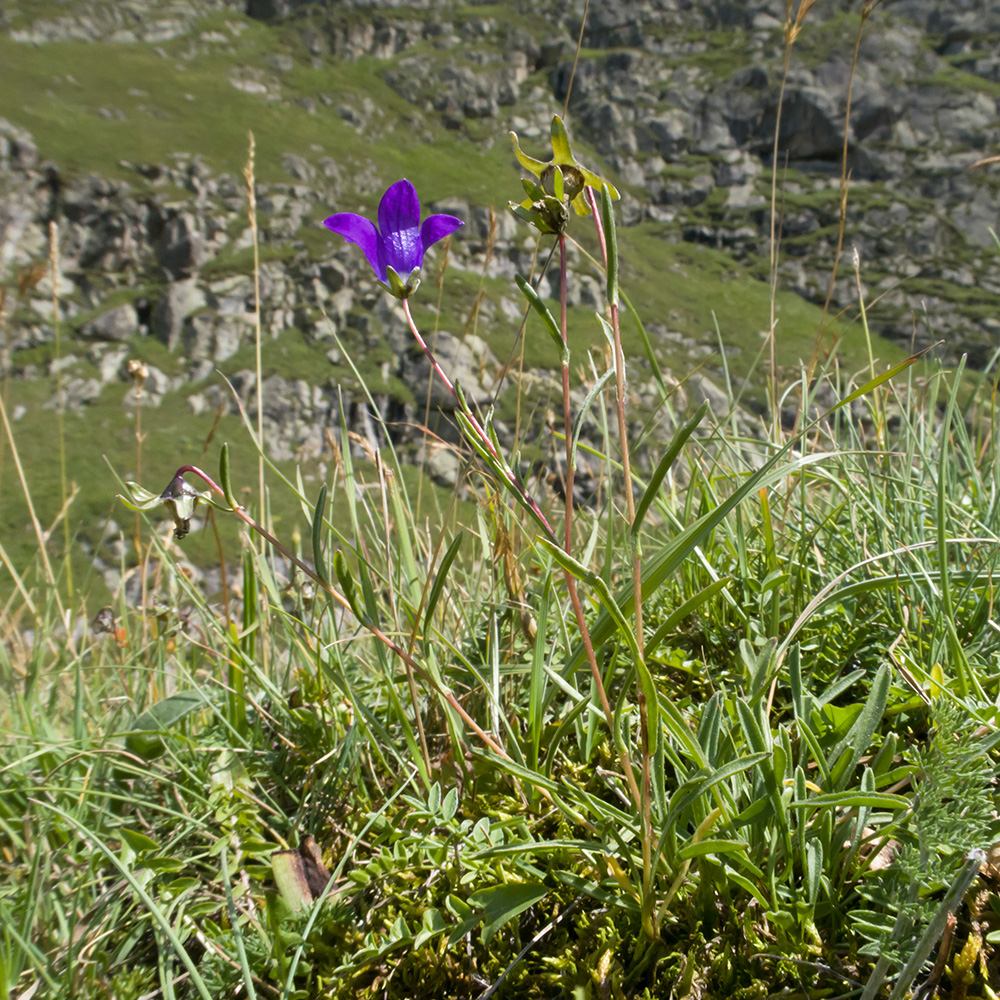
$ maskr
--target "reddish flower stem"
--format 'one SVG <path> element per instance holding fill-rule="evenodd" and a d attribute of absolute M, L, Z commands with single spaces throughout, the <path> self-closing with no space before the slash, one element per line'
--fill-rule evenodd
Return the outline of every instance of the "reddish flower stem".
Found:
<path fill-rule="evenodd" d="M 635 636 L 639 657 L 644 660 L 644 642 L 641 576 L 641 554 L 638 539 L 632 537 L 632 529 L 635 523 L 635 509 L 625 406 L 625 361 L 621 340 L 618 302 L 612 300 L 610 307 L 613 334 L 616 380 L 616 409 L 621 448 L 623 476 L 629 532 L 629 547 L 632 553 L 632 567 L 635 615 Z M 652 875 L 651 760 L 649 749 L 648 706 L 642 686 L 637 684 L 637 701 L 639 710 L 642 781 L 641 805 L 643 825 L 642 847 L 643 863 L 644 901 L 652 901 Z M 588 186 L 587 195 L 595 222 L 605 267 L 607 270 L 607 245 L 600 214 L 593 189 Z M 652 915 L 644 912 L 644 917 Z"/>
<path fill-rule="evenodd" d="M 573 498 L 575 472 L 572 441 L 572 423 L 567 318 L 567 260 L 565 234 L 560 234 L 558 238 L 560 255 L 560 328 L 564 349 L 561 366 L 564 412 L 565 446 L 565 515 L 564 548 L 569 553 L 572 547 Z"/>
<path fill-rule="evenodd" d="M 602 705 L 612 742 L 615 742 L 614 714 L 611 708 L 597 662 L 575 578 L 567 572 L 565 576 L 567 588 L 594 682 Z M 489 435 L 475 415 L 465 409 L 465 414 L 479 442 L 496 460 L 497 468 L 509 487 L 516 491 L 531 510 L 552 541 L 558 543 L 557 536 L 536 502 L 497 451 Z M 564 548 L 569 551 L 571 540 L 572 473 L 571 452 L 572 425 L 569 410 L 568 367 L 564 366 L 564 393 L 566 420 L 568 489 L 567 494 L 568 513 Z M 460 401 L 454 385 L 446 375 L 418 330 L 412 316 L 407 299 L 403 299 L 402 304 L 409 327 L 435 372 L 441 379 L 454 399 Z M 634 800 L 637 804 L 641 801 L 638 785 L 635 779 L 627 751 L 624 747 L 620 749 L 620 759 Z M 564 241 L 561 263 L 562 335 L 566 342 L 566 273 L 565 246 Z"/>
<path fill-rule="evenodd" d="M 490 436 L 483 427 L 477 416 L 468 409 L 462 409 L 464 414 L 473 428 L 477 440 L 490 454 L 496 461 L 498 470 L 508 485 L 517 492 L 522 499 L 531 509 L 533 514 L 553 541 L 558 541 L 555 532 L 537 503 L 497 451 Z M 459 396 L 454 385 L 443 370 L 417 328 L 409 308 L 408 299 L 402 299 L 403 309 L 411 332 L 427 358 L 433 370 L 441 379 L 456 402 L 460 404 Z"/>

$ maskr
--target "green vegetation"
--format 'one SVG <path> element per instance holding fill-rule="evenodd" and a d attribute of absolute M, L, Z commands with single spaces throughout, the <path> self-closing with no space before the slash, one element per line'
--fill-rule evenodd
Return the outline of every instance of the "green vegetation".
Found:
<path fill-rule="evenodd" d="M 498 355 L 546 373 L 502 398 L 498 411 L 472 409 L 456 390 L 444 441 L 419 425 L 397 450 L 387 427 L 381 452 L 344 424 L 324 428 L 325 451 L 310 463 L 270 462 L 247 416 L 190 407 L 193 386 L 139 407 L 121 383 L 60 423 L 49 404 L 69 379 L 93 377 L 100 359 L 71 338 L 17 352 L 14 365 L 48 365 L 74 354 L 62 374 L 5 385 L 0 555 L 11 580 L 0 608 L 0 997 L 214 998 L 684 1000 L 994 998 L 1000 910 L 994 847 L 1000 840 L 1000 632 L 995 619 L 1000 485 L 993 371 L 974 376 L 873 344 L 867 322 L 832 324 L 820 344 L 821 311 L 754 278 L 722 252 L 678 242 L 672 228 L 648 222 L 617 232 L 610 197 L 598 218 L 571 219 L 579 244 L 560 297 L 586 276 L 597 284 L 599 307 L 560 309 L 527 286 L 450 268 L 435 288 L 438 247 L 415 298 L 396 304 L 432 344 L 434 329 L 480 333 Z M 123 46 L 119 76 L 172 66 L 204 100 L 220 96 L 218 134 L 198 136 L 165 104 L 155 160 L 178 141 L 220 167 L 241 145 L 241 113 L 276 144 L 258 163 L 277 178 L 281 156 L 323 120 L 348 164 L 372 157 L 437 191 L 496 198 L 502 157 L 441 134 L 391 126 L 372 145 L 328 111 L 283 113 L 219 83 L 240 58 L 259 60 L 268 42 L 262 26 L 218 14 L 205 24 L 234 38 L 215 64 L 186 38 L 160 56 Z M 256 371 L 419 405 L 412 390 L 382 372 L 393 351 L 381 321 L 359 307 L 331 341 L 290 328 L 227 359 L 221 372 Z M 83 132 L 55 122 L 97 96 L 88 92 L 53 99 L 50 141 L 83 169 Z M 455 489 L 433 485 L 413 456 L 434 446 L 459 454 Z M 135 338 L 127 356 L 171 373 L 185 363 L 152 338 Z M 696 377 L 701 364 L 720 386 L 697 407 L 662 369 Z M 403 106 L 364 59 L 345 88 L 367 81 L 384 109 Z M 288 261 L 317 238 L 304 236 L 262 248 L 261 260 Z M 218 255 L 214 277 L 244 273 L 251 257 L 244 249 Z M 101 76 L 84 47 L 64 42 L 65 64 Z M 304 63 L 286 76 L 302 95 L 322 83 Z M 566 247 L 559 231 L 540 246 L 556 268 Z M 529 314 L 522 343 L 502 296 Z M 24 73 L 50 80 L 50 47 Z M 114 291 L 89 317 L 141 293 Z M 773 353 L 764 337 L 773 303 L 778 322 Z M 100 539 L 109 515 L 123 525 L 119 539 Z M 70 483 L 61 482 L 59 450 L 72 457 Z M 68 546 L 59 529 L 64 516 L 80 527 Z M 568 171 L 552 181 L 562 204 Z"/>
<path fill-rule="evenodd" d="M 597 601 L 585 615 L 614 711 L 613 737 L 598 706 L 558 560 L 503 504 L 455 505 L 386 455 L 393 478 L 351 462 L 344 437 L 317 514 L 315 483 L 303 494 L 273 478 L 270 495 L 285 494 L 300 513 L 273 530 L 333 585 L 333 596 L 248 537 L 226 570 L 245 603 L 227 612 L 191 586 L 181 559 L 215 544 L 201 531 L 180 543 L 143 531 L 149 613 L 113 600 L 114 632 L 65 635 L 57 629 L 61 588 L 25 581 L 33 601 L 6 609 L 0 813 L 11 877 L 0 896 L 3 989 L 14 996 L 37 979 L 48 995 L 137 997 L 167 987 L 177 996 L 463 996 L 503 979 L 510 996 L 545 997 L 606 989 L 623 996 L 764 996 L 784 988 L 816 995 L 876 976 L 893 983 L 914 951 L 938 943 L 941 916 L 976 878 L 965 856 L 997 839 L 991 775 L 996 771 L 997 636 L 990 609 L 1000 543 L 991 527 L 998 478 L 988 418 L 959 408 L 951 379 L 899 374 L 790 445 L 746 438 L 734 420 L 701 417 L 652 496 L 642 535 L 645 653 L 658 711 L 648 810 L 657 849 L 646 877 L 641 819 L 622 776 L 620 753 L 642 760 L 634 653 L 600 597 L 607 586 L 630 615 L 622 516 L 604 508 L 575 515 L 579 586 Z M 971 983 L 988 997 L 974 942 L 1000 931 L 1000 898 L 984 883 L 966 900 L 974 926 L 959 922 L 945 983 L 955 984 L 965 961 Z M 176 463 L 198 458 L 202 442 L 182 438 L 146 465 L 142 479 L 159 490 Z M 230 427 L 234 486 L 252 481 L 253 449 Z M 663 454 L 688 434 L 664 411 L 657 434 Z M 605 440 L 601 491 L 616 489 L 612 439 Z M 847 397 L 831 370 L 816 387 Z M 35 638 L 26 645 L 12 626 L 31 621 Z M 237 518 L 215 514 L 226 532 Z"/>

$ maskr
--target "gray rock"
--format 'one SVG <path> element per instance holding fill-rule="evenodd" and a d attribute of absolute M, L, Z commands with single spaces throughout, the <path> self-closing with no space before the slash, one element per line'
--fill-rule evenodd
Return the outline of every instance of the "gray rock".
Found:
<path fill-rule="evenodd" d="M 189 319 L 185 324 L 182 339 L 185 355 L 193 361 L 206 360 L 223 361 L 235 354 L 248 334 L 252 331 L 252 324 L 235 316 L 223 315 L 206 312 L 200 312 Z"/>
<path fill-rule="evenodd" d="M 189 277 L 201 267 L 204 257 L 204 235 L 197 225 L 194 216 L 187 212 L 179 212 L 168 220 L 159 242 L 159 262 L 172 280 L 177 280 Z"/>
<path fill-rule="evenodd" d="M 260 20 L 274 20 L 290 14 L 294 7 L 294 0 L 246 0 L 246 13 L 249 17 Z"/>
<path fill-rule="evenodd" d="M 5 170 L 11 169 L 21 171 L 28 171 L 34 169 L 38 162 L 38 150 L 30 133 L 14 125 L 5 119 L 0 117 L 0 169 Z"/>
<path fill-rule="evenodd" d="M 102 385 L 116 380 L 122 375 L 128 354 L 128 348 L 106 345 L 95 345 L 90 352 L 91 359 L 98 369 Z"/>
<path fill-rule="evenodd" d="M 81 327 L 79 332 L 82 337 L 89 339 L 112 341 L 125 341 L 130 339 L 139 332 L 139 317 L 133 304 L 127 303 L 108 310 Z"/>
<path fill-rule="evenodd" d="M 675 108 L 655 117 L 646 119 L 637 124 L 635 131 L 635 140 L 639 150 L 659 153 L 665 160 L 670 160 L 685 150 L 689 146 L 694 129 L 691 116 L 680 109 Z"/>
<path fill-rule="evenodd" d="M 446 331 L 438 331 L 435 352 L 438 364 L 451 381 L 459 383 L 470 401 L 484 404 L 491 396 L 493 379 L 499 366 L 495 357 L 481 338 L 471 334 L 461 340 Z M 425 393 L 432 372 L 430 361 L 421 353 L 405 355 L 400 375 L 406 385 L 416 394 Z M 436 374 L 430 383 L 432 405 L 448 410 L 455 409 L 455 400 Z"/>
<path fill-rule="evenodd" d="M 67 380 L 62 387 L 62 391 L 57 393 L 45 404 L 45 408 L 58 409 L 61 403 L 64 410 L 79 411 L 90 402 L 98 398 L 101 392 L 101 384 L 96 378 L 87 378 L 75 377 Z"/>
<path fill-rule="evenodd" d="M 144 393 L 156 397 L 161 397 L 166 393 L 173 390 L 181 379 L 177 380 L 173 379 L 156 366 L 147 365 L 147 378 L 143 387 Z"/>
<path fill-rule="evenodd" d="M 444 445 L 437 445 L 431 449 L 427 461 L 427 469 L 433 480 L 441 486 L 452 487 L 457 484 L 462 471 L 463 461 L 451 446 Z"/>
<path fill-rule="evenodd" d="M 232 275 L 208 284 L 205 291 L 208 304 L 220 314 L 241 315 L 254 312 L 254 287 L 252 278 L 247 275 Z"/>
<path fill-rule="evenodd" d="M 696 372 L 689 377 L 685 383 L 692 408 L 696 408 L 703 402 L 707 402 L 713 415 L 717 420 L 726 417 L 730 411 L 730 403 L 726 392 L 702 373 Z"/>
<path fill-rule="evenodd" d="M 787 92 L 782 110 L 779 137 L 779 150 L 787 154 L 792 160 L 835 159 L 840 155 L 843 144 L 842 122 L 834 121 L 822 107 L 826 96 L 810 87 Z M 766 112 L 761 122 L 755 142 L 755 147 L 762 152 L 770 151 L 778 118 L 776 102 Z"/>
<path fill-rule="evenodd" d="M 281 158 L 285 169 L 294 179 L 305 182 L 311 182 L 315 175 L 315 170 L 307 160 L 300 156 L 288 153 Z"/>
<path fill-rule="evenodd" d="M 207 299 L 194 278 L 170 283 L 154 308 L 151 320 L 151 332 L 171 350 L 175 350 L 179 343 L 185 319 L 193 313 L 205 306 Z"/>

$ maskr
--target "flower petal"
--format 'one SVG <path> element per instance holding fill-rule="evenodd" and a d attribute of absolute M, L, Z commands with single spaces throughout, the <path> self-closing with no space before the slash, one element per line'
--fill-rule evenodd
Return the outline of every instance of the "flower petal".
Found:
<path fill-rule="evenodd" d="M 423 252 L 436 242 L 455 231 L 464 224 L 462 220 L 446 214 L 436 214 L 428 217 L 421 226 L 420 234 Z"/>
<path fill-rule="evenodd" d="M 569 164 L 577 165 L 572 153 L 567 130 L 561 116 L 554 115 L 551 127 L 551 140 L 553 151 L 553 163 L 558 165 Z"/>
<path fill-rule="evenodd" d="M 405 278 L 415 269 L 421 266 L 423 254 L 419 227 L 413 227 L 387 233 L 381 238 L 379 246 L 379 258 L 382 269 L 381 279 L 385 281 L 385 268 L 390 265 L 401 276 Z"/>
<path fill-rule="evenodd" d="M 548 164 L 530 157 L 521 150 L 516 133 L 512 131 L 509 134 L 512 140 L 515 156 L 521 166 L 536 176 L 540 177 L 542 173 L 546 168 Z"/>
<path fill-rule="evenodd" d="M 423 253 L 420 237 L 419 222 L 420 209 L 418 195 L 412 183 L 402 178 L 387 189 L 380 202 L 378 213 L 381 241 L 379 246 L 380 276 L 384 282 L 386 276 L 385 267 L 390 266 L 404 277 L 421 265 Z"/>
<path fill-rule="evenodd" d="M 398 231 L 418 228 L 420 219 L 420 207 L 417 193 L 412 183 L 404 178 L 389 187 L 381 199 L 378 211 L 378 219 L 379 229 L 383 237 L 388 240 L 392 234 Z"/>
<path fill-rule="evenodd" d="M 326 219 L 323 224 L 332 231 L 342 236 L 349 242 L 359 245 L 379 279 L 385 280 L 384 263 L 380 263 L 379 246 L 379 235 L 372 221 L 353 213 L 339 213 Z"/>
<path fill-rule="evenodd" d="M 586 185 L 595 188 L 599 194 L 602 183 L 607 184 L 612 200 L 617 200 L 621 197 L 615 186 L 608 181 L 595 174 L 586 168 L 580 167 Z"/>
<path fill-rule="evenodd" d="M 582 192 L 578 195 L 570 202 L 577 216 L 583 217 L 590 214 L 590 208 L 588 203 L 585 198 Z"/>

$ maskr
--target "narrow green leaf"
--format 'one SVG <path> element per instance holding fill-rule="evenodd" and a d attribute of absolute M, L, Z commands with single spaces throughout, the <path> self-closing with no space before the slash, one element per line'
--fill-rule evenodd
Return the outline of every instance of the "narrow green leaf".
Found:
<path fill-rule="evenodd" d="M 823 849 L 821 841 L 816 837 L 807 842 L 805 850 L 805 881 L 806 893 L 809 903 L 814 906 L 818 897 L 823 861 Z"/>
<path fill-rule="evenodd" d="M 726 878 L 741 887 L 756 899 L 763 912 L 772 908 L 761 892 L 751 881 L 741 874 L 733 871 L 727 867 L 726 874 Z"/>
<path fill-rule="evenodd" d="M 138 854 L 147 851 L 155 851 L 159 849 L 156 842 L 143 833 L 124 827 L 119 829 L 122 840 L 126 842 L 130 848 Z"/>
<path fill-rule="evenodd" d="M 437 572 L 429 593 L 424 618 L 424 627 L 425 633 L 429 628 L 432 617 L 445 586 L 450 569 L 460 549 L 464 535 L 460 531 L 448 546 Z"/>
<path fill-rule="evenodd" d="M 536 633 L 532 653 L 529 689 L 528 722 L 532 767 L 537 769 L 540 756 L 545 709 L 546 679 L 546 659 L 549 611 L 551 596 L 551 577 L 547 574 L 541 588 L 536 610 Z"/>
<path fill-rule="evenodd" d="M 224 848 L 220 857 L 222 878 L 225 889 L 230 926 L 235 943 L 240 966 L 243 977 L 243 986 L 247 993 L 248 1000 L 256 1000 L 256 991 L 246 951 L 241 925 L 235 903 L 228 867 L 228 851 Z"/>
<path fill-rule="evenodd" d="M 320 486 L 318 498 L 312 515 L 312 538 L 313 560 L 316 573 L 324 583 L 328 583 L 328 573 L 322 546 L 322 537 L 327 495 L 327 487 L 325 483 Z"/>
<path fill-rule="evenodd" d="M 634 538 L 638 538 L 639 531 L 650 506 L 657 495 L 663 480 L 691 435 L 704 418 L 708 410 L 708 402 L 704 401 L 694 414 L 676 433 L 669 447 L 657 465 L 636 508 L 635 517 L 631 530 Z"/>
<path fill-rule="evenodd" d="M 889 666 L 883 662 L 876 674 L 863 710 L 846 735 L 828 757 L 829 768 L 834 781 L 834 791 L 842 791 L 848 783 L 861 757 L 871 744 L 875 732 L 882 718 L 888 700 L 891 678 Z"/>
<path fill-rule="evenodd" d="M 651 339 L 630 299 L 625 293 L 621 292 L 621 296 L 630 314 L 637 325 L 647 361 L 662 398 L 665 399 L 670 395 L 658 363 Z"/>
<path fill-rule="evenodd" d="M 891 367 L 875 378 L 870 380 L 830 408 L 822 419 L 836 411 L 877 388 L 925 356 L 936 345 L 933 344 Z"/>
<path fill-rule="evenodd" d="M 362 610 L 358 602 L 358 595 L 352 575 L 342 552 L 339 550 L 334 553 L 334 570 L 343 593 L 357 619 L 362 622 L 366 621 L 367 617 Z"/>
<path fill-rule="evenodd" d="M 745 854 L 748 848 L 747 842 L 727 839 L 706 839 L 693 844 L 689 844 L 679 850 L 676 855 L 679 860 L 685 860 L 710 854 Z"/>
<path fill-rule="evenodd" d="M 790 808 L 813 808 L 831 806 L 838 808 L 867 807 L 894 810 L 909 809 L 912 803 L 904 796 L 888 793 L 856 791 L 844 791 L 818 795 L 802 800 L 793 800 L 790 804 Z"/>
<path fill-rule="evenodd" d="M 809 722 L 805 712 L 805 697 L 802 680 L 800 648 L 797 643 L 790 648 L 788 658 L 789 686 L 794 715 L 797 722 Z"/>
<path fill-rule="evenodd" d="M 514 278 L 525 298 L 542 320 L 546 329 L 560 353 L 561 360 L 564 365 L 569 363 L 569 354 L 567 345 L 563 342 L 561 332 L 554 318 L 542 299 L 528 281 L 518 274 Z"/>
<path fill-rule="evenodd" d="M 763 753 L 769 757 L 772 749 L 770 740 L 765 738 L 763 731 L 749 704 L 742 698 L 736 698 L 736 707 L 741 727 L 748 744 L 753 753 Z"/>
<path fill-rule="evenodd" d="M 230 457 L 229 452 L 228 442 L 222 444 L 220 455 L 220 467 L 219 471 L 220 481 L 220 485 L 223 491 L 227 504 L 235 510 L 239 506 L 235 498 L 231 483 Z"/>
<path fill-rule="evenodd" d="M 171 727 L 175 726 L 191 713 L 197 710 L 206 708 L 209 704 L 207 697 L 199 688 L 176 693 L 158 702 L 142 713 L 135 719 L 125 741 L 126 750 L 149 761 L 163 753 L 164 745 L 161 734 Z"/>
<path fill-rule="evenodd" d="M 579 438 L 586 418 L 595 399 L 615 374 L 613 369 L 608 369 L 595 383 L 588 392 L 574 420 L 572 439 L 571 464 L 575 466 L 576 455 Z"/>

